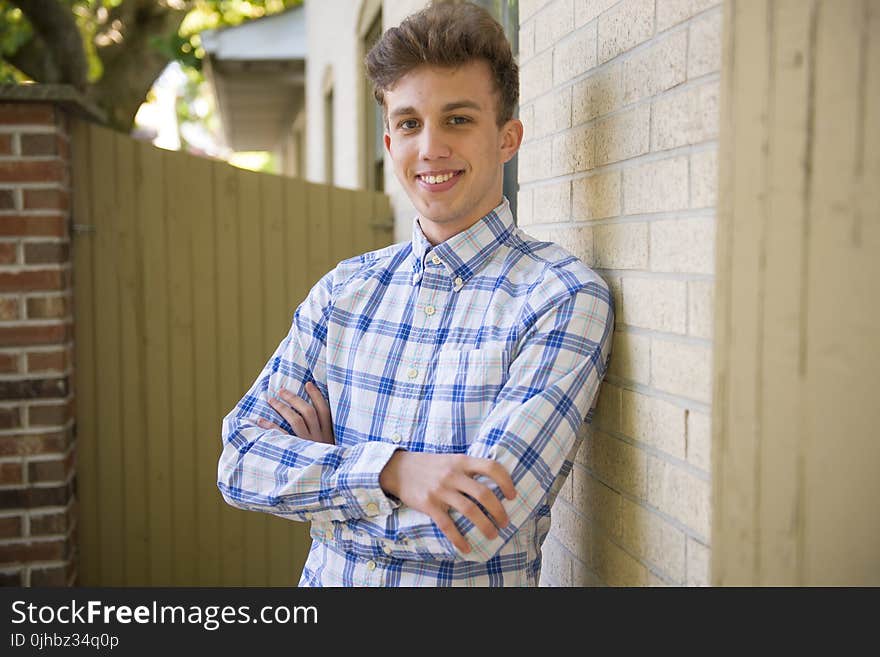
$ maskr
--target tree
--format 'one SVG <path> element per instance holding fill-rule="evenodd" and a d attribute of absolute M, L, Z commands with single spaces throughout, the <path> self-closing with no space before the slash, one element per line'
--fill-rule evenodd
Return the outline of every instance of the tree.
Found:
<path fill-rule="evenodd" d="M 133 125 L 135 115 L 153 83 L 168 63 L 176 59 L 186 66 L 200 69 L 203 55 L 198 34 L 205 29 L 235 25 L 247 19 L 277 12 L 298 4 L 303 0 L 0 0 L 0 55 L 7 66 L 0 66 L 0 75 L 7 81 L 33 80 L 38 82 L 71 84 L 105 112 L 111 126 L 127 132 Z"/>

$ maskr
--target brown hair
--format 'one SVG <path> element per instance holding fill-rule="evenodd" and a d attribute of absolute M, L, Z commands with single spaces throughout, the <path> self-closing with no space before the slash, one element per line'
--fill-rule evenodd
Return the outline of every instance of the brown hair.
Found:
<path fill-rule="evenodd" d="M 487 62 L 491 70 L 499 98 L 496 115 L 499 127 L 513 117 L 519 95 L 519 71 L 502 27 L 487 11 L 469 2 L 434 2 L 428 7 L 406 18 L 399 26 L 388 29 L 365 57 L 367 73 L 374 86 L 374 97 L 384 108 L 384 93 L 391 88 L 405 75 L 422 64 L 453 68 L 481 59 Z"/>

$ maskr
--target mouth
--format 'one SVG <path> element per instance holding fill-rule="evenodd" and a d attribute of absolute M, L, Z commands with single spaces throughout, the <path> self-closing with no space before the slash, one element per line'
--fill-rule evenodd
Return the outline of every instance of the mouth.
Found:
<path fill-rule="evenodd" d="M 444 191 L 454 186 L 465 170 L 450 170 L 452 171 L 428 172 L 416 175 L 416 179 L 422 187 L 431 191 Z"/>

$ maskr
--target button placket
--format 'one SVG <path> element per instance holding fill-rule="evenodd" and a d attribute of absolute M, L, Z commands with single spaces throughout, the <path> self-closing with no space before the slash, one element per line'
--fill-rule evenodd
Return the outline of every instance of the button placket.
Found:
<path fill-rule="evenodd" d="M 422 383 L 425 367 L 425 360 L 422 354 L 424 346 L 414 341 L 409 343 L 401 356 L 398 372 L 398 378 L 408 385 L 418 385 Z M 434 323 L 430 318 L 431 313 L 425 313 L 426 307 L 431 306 L 436 312 L 436 307 L 430 302 L 433 292 L 428 285 L 423 285 L 413 291 L 415 308 L 412 318 L 412 330 L 427 329 Z M 415 420 L 415 416 L 418 406 L 418 395 L 412 399 L 401 399 L 401 405 L 399 409 L 399 420 L 395 423 L 390 440 L 395 444 L 403 443 L 403 436 L 408 434 L 409 428 Z M 427 275 L 431 273 L 430 269 L 426 267 L 422 274 Z"/>

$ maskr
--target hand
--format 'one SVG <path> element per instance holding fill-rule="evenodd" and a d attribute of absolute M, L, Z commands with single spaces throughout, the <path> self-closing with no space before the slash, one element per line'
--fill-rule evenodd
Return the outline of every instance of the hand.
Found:
<path fill-rule="evenodd" d="M 285 419 L 298 437 L 317 442 L 329 444 L 335 444 L 331 412 L 328 402 L 324 399 L 319 390 L 313 383 L 307 382 L 305 388 L 312 402 L 311 404 L 288 390 L 280 390 L 277 397 L 269 397 L 268 404 Z M 256 422 L 262 428 L 283 430 L 280 426 L 262 418 Z"/>
<path fill-rule="evenodd" d="M 465 515 L 489 540 L 498 536 L 496 526 L 507 527 L 509 519 L 501 503 L 490 488 L 474 479 L 474 475 L 486 475 L 496 483 L 508 499 L 513 499 L 516 495 L 512 479 L 504 467 L 494 460 L 455 454 L 451 455 L 412 452 L 397 450 L 380 473 L 379 483 L 383 490 L 397 497 L 405 504 L 430 516 L 438 527 L 461 552 L 470 553 L 471 547 L 458 530 L 449 514 L 451 508 Z M 487 511 L 483 512 L 474 500 L 480 503 Z"/>

